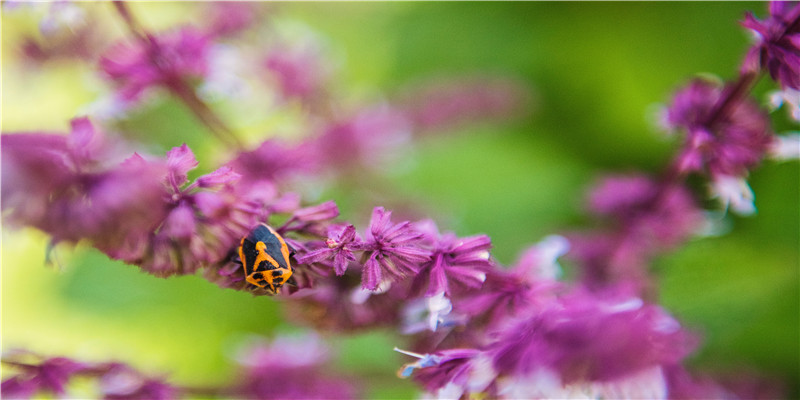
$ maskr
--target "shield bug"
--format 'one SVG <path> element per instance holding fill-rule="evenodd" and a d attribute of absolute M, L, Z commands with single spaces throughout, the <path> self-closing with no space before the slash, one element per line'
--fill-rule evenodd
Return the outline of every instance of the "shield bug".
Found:
<path fill-rule="evenodd" d="M 286 283 L 295 284 L 294 279 L 292 279 L 293 269 L 290 262 L 290 256 L 294 254 L 293 249 L 287 245 L 283 237 L 271 227 L 262 223 L 256 227 L 246 236 L 242 238 L 238 250 L 239 255 L 244 271 L 247 282 L 260 288 L 264 288 L 275 294 L 279 293 L 281 286 Z"/>

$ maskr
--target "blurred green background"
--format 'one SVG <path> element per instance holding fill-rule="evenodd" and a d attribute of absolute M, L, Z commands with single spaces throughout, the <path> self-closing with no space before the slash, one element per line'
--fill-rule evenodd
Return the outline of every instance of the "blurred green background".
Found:
<path fill-rule="evenodd" d="M 509 265 L 525 247 L 548 234 L 589 224 L 581 209 L 585 188 L 604 172 L 660 171 L 678 143 L 653 127 L 653 108 L 669 100 L 673 90 L 699 72 L 733 78 L 750 38 L 737 23 L 748 9 L 765 14 L 765 3 L 358 3 L 275 3 L 278 18 L 306 25 L 326 40 L 343 65 L 336 83 L 346 94 L 367 99 L 381 92 L 390 96 L 411 84 L 434 78 L 491 73 L 520 79 L 532 96 L 525 117 L 498 124 L 478 124 L 449 135 L 427 138 L 418 143 L 409 166 L 382 178 L 386 195 L 421 202 L 444 227 L 463 235 L 485 233 L 493 237 L 495 258 Z M 293 332 L 300 328 L 284 322 L 281 305 L 272 299 L 219 289 L 196 276 L 161 280 L 138 272 L 134 267 L 112 262 L 87 246 L 57 248 L 61 268 L 44 267 L 46 237 L 37 231 L 2 229 L 2 348 L 24 347 L 46 354 L 101 360 L 116 358 L 150 371 L 167 373 L 177 382 L 193 385 L 221 383 L 231 379 L 232 367 L 228 354 L 244 336 Z M 751 176 L 758 214 L 748 218 L 730 217 L 731 231 L 723 236 L 696 240 L 655 262 L 662 304 L 705 339 L 690 363 L 707 370 L 724 372 L 746 367 L 787 381 L 793 394 L 799 394 L 800 297 L 798 248 L 800 239 L 799 164 L 767 162 Z M 21 13 L 3 12 L 3 131 L 38 130 L 67 130 L 68 120 L 97 94 L 94 66 L 57 62 L 32 70 L 20 64 L 13 43 L 24 32 L 36 32 L 36 20 Z M 387 331 L 331 337 L 342 372 L 364 376 L 372 398 L 415 398 L 417 391 L 411 383 L 397 379 L 394 373 L 406 359 L 390 351 L 404 339 Z M 179 105 L 167 100 L 130 119 L 127 123 L 162 136 L 159 152 L 186 140 L 210 170 L 219 157 L 207 132 Z M 146 25 L 156 30 L 193 19 L 197 3 L 136 3 L 132 8 Z M 338 202 L 345 218 L 363 220 L 370 210 L 341 186 L 322 195 Z M 84 4 L 105 17 L 112 36 L 124 33 L 108 4 Z M 765 78 L 755 90 L 761 100 L 772 87 Z M 252 130 L 253 143 L 272 133 Z"/>

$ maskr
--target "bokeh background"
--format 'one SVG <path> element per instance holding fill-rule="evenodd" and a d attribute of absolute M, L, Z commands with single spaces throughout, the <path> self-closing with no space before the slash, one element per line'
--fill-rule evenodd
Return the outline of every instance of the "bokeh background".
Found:
<path fill-rule="evenodd" d="M 548 234 L 591 225 L 582 208 L 585 189 L 604 173 L 642 170 L 658 173 L 679 143 L 654 127 L 655 109 L 669 100 L 672 91 L 700 72 L 733 78 L 751 38 L 738 24 L 747 9 L 764 16 L 765 3 L 357 3 L 278 3 L 272 9 L 286 26 L 314 32 L 324 43 L 338 71 L 335 85 L 343 97 L 370 100 L 402 93 L 407 87 L 438 79 L 485 74 L 512 77 L 529 94 L 525 112 L 517 118 L 463 126 L 447 134 L 423 138 L 397 168 L 389 169 L 367 187 L 345 182 L 315 195 L 322 199 L 336 199 L 346 219 L 364 222 L 377 199 L 414 201 L 445 227 L 463 235 L 486 233 L 493 239 L 495 258 L 508 266 L 524 248 Z M 32 230 L 4 230 L 2 234 L 2 349 L 26 348 L 48 355 L 63 355 L 89 360 L 117 359 L 188 385 L 211 385 L 229 380 L 234 369 L 230 357 L 239 342 L 251 335 L 291 334 L 303 329 L 286 321 L 282 305 L 271 298 L 221 289 L 197 277 L 153 278 L 84 246 L 56 248 L 57 266 L 45 266 L 46 235 Z M 660 302 L 686 325 L 703 335 L 703 344 L 690 361 L 698 370 L 724 372 L 746 369 L 778 377 L 797 395 L 800 372 L 799 175 L 798 162 L 767 162 L 750 176 L 758 213 L 750 218 L 727 216 L 725 234 L 696 240 L 654 262 Z M 94 65 L 62 61 L 45 63 L 34 68 L 19 59 L 17 42 L 24 35 L 38 35 L 37 11 L 2 11 L 2 131 L 68 131 L 68 120 L 96 98 L 103 84 Z M 415 398 L 417 389 L 394 375 L 405 359 L 391 350 L 404 339 L 394 332 L 377 331 L 325 337 L 336 351 L 339 370 L 358 376 L 372 398 Z M 157 155 L 186 141 L 202 161 L 198 174 L 215 168 L 222 157 L 211 135 L 178 103 L 165 97 L 127 117 L 117 128 L 142 135 Z M 132 9 L 147 27 L 157 30 L 199 19 L 198 3 L 134 3 Z M 280 119 L 250 126 L 236 121 L 242 115 L 235 105 L 221 105 L 218 110 L 253 143 L 282 132 Z M 102 17 L 110 41 L 126 32 L 108 3 L 84 4 Z M 764 78 L 754 90 L 761 101 L 774 87 Z M 778 131 L 790 128 L 778 121 Z"/>

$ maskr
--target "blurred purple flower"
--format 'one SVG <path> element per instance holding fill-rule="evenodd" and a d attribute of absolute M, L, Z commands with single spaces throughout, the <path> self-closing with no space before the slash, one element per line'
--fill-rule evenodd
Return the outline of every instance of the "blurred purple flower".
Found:
<path fill-rule="evenodd" d="M 119 96 L 126 101 L 134 101 L 140 98 L 144 91 L 153 86 L 161 86 L 174 90 L 182 90 L 183 85 L 202 78 L 206 75 L 208 67 L 207 57 L 209 41 L 207 36 L 191 27 L 186 27 L 180 30 L 168 32 L 157 36 L 148 36 L 146 40 L 130 43 L 119 43 L 111 47 L 100 60 L 100 68 L 119 88 Z"/>
<path fill-rule="evenodd" d="M 127 365 L 119 363 L 111 363 L 102 367 L 106 370 L 100 377 L 99 387 L 104 399 L 113 400 L 136 400 L 140 399 L 159 400 L 166 400 L 178 398 L 181 390 L 161 380 L 147 377 Z"/>
<path fill-rule="evenodd" d="M 412 122 L 416 132 L 449 129 L 468 123 L 488 121 L 501 121 L 521 113 L 527 99 L 521 83 L 512 80 L 490 77 L 472 77 L 452 80 L 434 81 L 418 88 L 412 88 L 401 98 L 399 107 Z"/>
<path fill-rule="evenodd" d="M 241 152 L 233 159 L 227 165 L 242 175 L 242 181 L 252 183 L 265 180 L 274 181 L 289 178 L 294 174 L 311 172 L 319 169 L 318 150 L 313 143 L 303 142 L 293 146 L 276 139 L 270 139 L 265 141 L 254 150 Z"/>
<path fill-rule="evenodd" d="M 385 210 L 381 207 L 376 207 L 373 211 L 369 226 L 365 238 L 364 249 L 368 258 L 364 264 L 362 275 L 362 287 L 369 290 L 376 290 L 384 279 L 390 279 L 397 280 L 417 272 L 420 268 L 422 263 L 430 260 L 430 251 L 420 247 L 423 238 L 423 234 L 414 230 L 408 220 L 394 225 L 391 221 L 391 212 Z"/>
<path fill-rule="evenodd" d="M 327 62 L 323 59 L 320 47 L 312 43 L 301 46 L 294 46 L 282 45 L 271 49 L 265 61 L 265 66 L 276 79 L 283 97 L 287 99 L 296 98 L 305 101 L 311 101 L 314 97 L 322 92 L 331 72 Z"/>
<path fill-rule="evenodd" d="M 757 70 L 766 68 L 773 79 L 780 83 L 783 89 L 788 88 L 800 90 L 800 5 L 794 1 L 771 1 L 769 7 L 769 17 L 762 21 L 755 18 L 749 11 L 741 25 L 751 30 L 759 37 L 759 43 L 748 52 L 744 65 L 745 70 Z"/>
<path fill-rule="evenodd" d="M 365 165 L 373 168 L 390 165 L 392 161 L 399 160 L 410 140 L 410 123 L 402 112 L 386 105 L 376 105 L 361 110 L 351 117 L 332 122 L 323 131 L 314 141 L 324 165 L 335 170 L 359 172 Z"/>
<path fill-rule="evenodd" d="M 69 136 L 41 134 L 2 134 L 2 170 L 3 174 L 2 201 L 4 210 L 8 210 L 7 221 L 13 224 L 33 226 L 52 235 L 54 241 L 76 242 L 82 239 L 89 239 L 100 249 L 108 249 L 121 244 L 131 237 L 142 236 L 153 230 L 166 213 L 166 206 L 163 201 L 164 191 L 159 181 L 165 170 L 164 164 L 125 162 L 114 166 L 114 155 L 109 144 L 87 119 L 72 120 L 72 131 Z"/>
<path fill-rule="evenodd" d="M 494 366 L 500 374 L 515 376 L 526 376 L 541 367 L 557 371 L 565 384 L 574 381 L 600 381 L 611 380 L 647 367 L 678 363 L 693 347 L 691 338 L 681 330 L 680 325 L 659 307 L 645 304 L 637 298 L 624 298 L 612 293 L 597 295 L 578 291 L 560 299 L 557 305 L 536 312 L 498 333 L 495 341 L 487 350 L 492 354 Z"/>
<path fill-rule="evenodd" d="M 37 393 L 42 391 L 63 397 L 66 393 L 66 386 L 74 376 L 89 368 L 87 365 L 62 357 L 51 358 L 39 360 L 35 363 L 25 363 L 12 361 L 6 364 L 20 368 L 21 372 L 6 379 L 2 383 L 2 393 L 4 398 L 28 398 Z M 39 358 L 31 354 L 16 354 L 18 359 Z"/>
<path fill-rule="evenodd" d="M 253 26 L 258 20 L 261 15 L 261 8 L 262 4 L 256 2 L 242 1 L 215 1 L 206 3 L 204 13 L 208 20 L 206 31 L 209 35 L 221 37 L 228 37 L 233 36 Z"/>
<path fill-rule="evenodd" d="M 295 337 L 279 337 L 271 343 L 255 342 L 243 349 L 238 357 L 238 361 L 242 369 L 240 373 L 241 381 L 229 389 L 231 395 L 238 398 L 278 399 L 348 399 L 357 397 L 357 388 L 352 384 L 352 380 L 324 373 L 329 351 L 325 345 L 316 335 L 306 334 Z"/>
<path fill-rule="evenodd" d="M 677 163 L 678 171 L 682 173 L 693 172 L 705 173 L 712 177 L 721 176 L 745 176 L 749 170 L 758 165 L 772 141 L 769 119 L 764 111 L 751 101 L 741 100 L 725 112 L 721 112 L 717 107 L 726 91 L 707 81 L 695 80 L 675 95 L 666 115 L 666 121 L 669 128 L 683 130 L 686 134 L 684 147 L 678 156 Z"/>
<path fill-rule="evenodd" d="M 685 241 L 702 226 L 704 218 L 688 190 L 682 186 L 659 183 L 644 175 L 619 175 L 604 178 L 591 190 L 588 200 L 588 208 L 596 214 L 605 218 L 613 225 L 609 231 L 571 235 L 572 250 L 570 257 L 581 262 L 584 283 L 594 287 L 601 287 L 610 283 L 617 284 L 626 281 L 634 286 L 647 287 L 646 270 L 649 258 L 659 251 L 664 251 Z"/>

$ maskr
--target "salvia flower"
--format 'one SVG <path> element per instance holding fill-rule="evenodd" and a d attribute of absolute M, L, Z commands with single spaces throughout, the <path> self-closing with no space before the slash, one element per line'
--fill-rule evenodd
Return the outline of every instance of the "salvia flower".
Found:
<path fill-rule="evenodd" d="M 6 379 L 2 382 L 2 394 L 8 398 L 27 398 L 38 392 L 48 392 L 58 396 L 63 396 L 66 391 L 66 387 L 73 376 L 80 373 L 88 368 L 88 366 L 64 357 L 38 360 L 38 363 L 23 363 L 11 362 L 10 365 L 18 367 L 21 372 Z M 16 358 L 27 359 L 34 358 L 32 354 L 17 354 Z"/>
<path fill-rule="evenodd" d="M 99 398 L 119 400 L 149 399 L 156 400 L 164 400 L 178 398 L 181 390 L 158 378 L 146 376 L 141 372 L 125 364 L 116 362 L 96 363 L 86 363 L 64 357 L 46 358 L 30 353 L 18 351 L 4 355 L 3 363 L 17 369 L 18 373 L 5 379 L 2 384 L 2 391 L 4 398 L 30 398 L 35 395 L 48 393 L 60 397 L 75 397 L 75 393 L 70 393 L 69 387 L 73 380 L 81 378 L 94 380 L 94 394 Z"/>
<path fill-rule="evenodd" d="M 694 172 L 703 173 L 712 176 L 745 176 L 748 171 L 759 164 L 772 140 L 770 126 L 766 113 L 750 100 L 739 101 L 727 111 L 720 111 L 718 103 L 727 91 L 707 81 L 695 80 L 675 95 L 672 103 L 668 109 L 666 119 L 669 128 L 683 130 L 686 135 L 683 148 L 677 159 L 678 170 L 683 173 Z"/>
<path fill-rule="evenodd" d="M 348 399 L 357 397 L 357 389 L 350 379 L 325 373 L 329 350 L 315 334 L 306 334 L 295 337 L 279 337 L 271 343 L 255 342 L 243 349 L 238 358 L 242 370 L 239 374 L 241 380 L 228 390 L 231 396 L 238 398 L 281 399 Z"/>
<path fill-rule="evenodd" d="M 337 276 L 344 275 L 350 262 L 354 262 L 356 258 L 353 252 L 360 249 L 362 241 L 358 236 L 355 227 L 350 224 L 345 225 L 335 225 L 328 228 L 328 236 L 324 243 L 324 246 L 311 251 L 298 259 L 298 262 L 303 264 L 316 263 L 333 259 L 333 267 Z"/>
<path fill-rule="evenodd" d="M 762 21 L 755 18 L 752 13 L 748 13 L 742 23 L 744 27 L 753 31 L 759 38 L 758 44 L 751 49 L 746 58 L 745 68 L 765 68 L 774 80 L 780 83 L 783 88 L 791 88 L 800 91 L 800 7 L 797 2 L 783 1 L 772 1 L 769 7 L 769 17 Z"/>
<path fill-rule="evenodd" d="M 635 286 L 646 286 L 646 271 L 649 259 L 656 254 L 682 243 L 703 226 L 704 218 L 688 190 L 681 185 L 659 182 L 645 175 L 629 174 L 604 177 L 590 191 L 586 206 L 597 215 L 607 220 L 610 226 L 608 230 L 570 235 L 572 250 L 568 256 L 579 261 L 583 272 L 583 282 L 594 288 L 626 281 Z"/>
<path fill-rule="evenodd" d="M 443 293 L 449 297 L 453 291 L 455 285 L 470 289 L 480 288 L 486 278 L 486 270 L 492 267 L 489 252 L 491 241 L 487 235 L 478 235 L 465 238 L 459 238 L 454 234 L 450 232 L 440 235 L 434 224 L 429 223 L 428 236 L 434 243 L 429 262 L 422 266 L 415 279 L 414 285 L 419 287 L 428 286 L 424 296 L 430 297 Z"/>
<path fill-rule="evenodd" d="M 382 207 L 376 207 L 373 212 L 365 238 L 364 247 L 368 258 L 363 267 L 362 280 L 362 286 L 367 289 L 375 291 L 384 279 L 397 280 L 413 274 L 419 270 L 422 263 L 430 259 L 430 251 L 420 247 L 423 238 L 423 234 L 414 230 L 408 220 L 394 225 L 391 221 L 391 212 L 387 211 Z"/>
<path fill-rule="evenodd" d="M 159 86 L 173 89 L 179 88 L 188 83 L 202 79 L 206 75 L 208 67 L 207 56 L 210 41 L 206 35 L 190 27 L 165 33 L 132 43 L 119 43 L 110 48 L 100 60 L 100 69 L 118 86 L 120 97 L 126 101 L 138 100 L 149 87 Z"/>
<path fill-rule="evenodd" d="M 68 136 L 45 134 L 2 134 L 2 170 L 3 174 L 2 197 L 3 209 L 8 210 L 7 221 L 13 224 L 30 225 L 49 233 L 55 241 L 77 242 L 82 239 L 89 239 L 100 249 L 107 249 L 124 242 L 129 236 L 144 236 L 155 227 L 166 211 L 163 201 L 164 191 L 159 181 L 165 170 L 163 163 L 119 162 L 111 146 L 86 118 L 72 120 L 72 131 Z"/>
<path fill-rule="evenodd" d="M 99 387 L 104 399 L 113 400 L 134 400 L 138 399 L 167 400 L 179 397 L 180 390 L 160 379 L 146 376 L 127 365 L 120 363 L 110 363 L 103 367 L 105 370 L 99 380 Z"/>
<path fill-rule="evenodd" d="M 612 295 L 596 295 L 578 291 L 560 299 L 559 304 L 521 319 L 513 326 L 498 333 L 496 340 L 488 349 L 492 356 L 494 366 L 499 373 L 514 376 L 526 376 L 541 367 L 557 371 L 563 382 L 611 380 L 645 368 L 679 362 L 692 347 L 692 342 L 677 322 L 659 307 L 646 304 L 636 298 L 628 298 Z"/>

